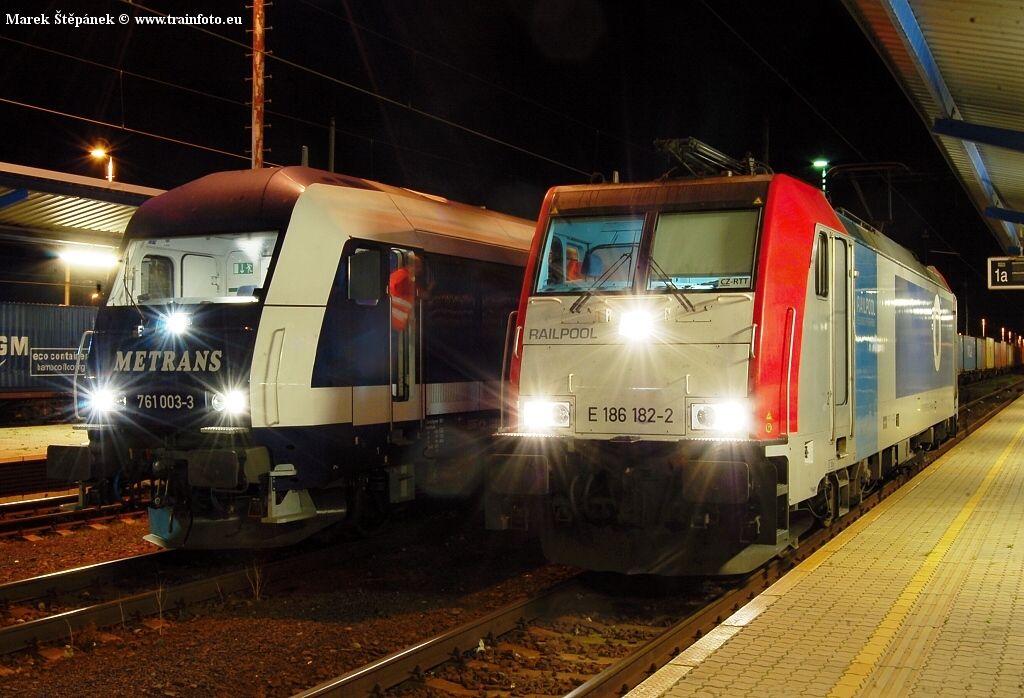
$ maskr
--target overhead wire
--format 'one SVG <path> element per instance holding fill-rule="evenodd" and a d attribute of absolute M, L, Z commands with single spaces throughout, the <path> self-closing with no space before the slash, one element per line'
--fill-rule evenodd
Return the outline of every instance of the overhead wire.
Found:
<path fill-rule="evenodd" d="M 249 159 L 247 156 L 216 148 L 192 142 L 147 131 L 63 111 L 6 98 L 0 96 L 0 102 L 19 107 L 94 124 L 105 127 L 181 145 L 192 147 L 205 151 L 234 158 Z"/>
<path fill-rule="evenodd" d="M 773 65 L 719 13 L 705 0 L 699 0 L 702 6 L 730 32 L 802 102 L 816 116 L 834 133 L 863 161 L 868 160 L 863 152 L 853 143 L 789 80 Z M 893 185 L 892 189 L 929 231 L 951 251 L 955 251 L 954 247 L 946 240 L 929 224 L 927 220 L 910 202 L 905 194 Z M 962 260 L 967 267 L 981 278 L 986 278 L 985 274 Z"/>
<path fill-rule="evenodd" d="M 399 101 L 376 92 L 272 53 L 267 53 L 267 59 L 370 97 L 390 106 L 419 116 L 463 132 L 530 157 L 585 176 L 590 176 L 589 172 L 547 156 L 514 144 L 447 118 Z M 188 25 L 193 29 L 245 49 L 251 48 L 246 44 L 211 31 L 201 26 Z M 148 7 L 133 0 L 119 0 L 123 3 L 158 16 L 167 16 L 166 14 Z"/>
<path fill-rule="evenodd" d="M 281 64 L 378 100 L 385 104 L 442 124 L 523 154 L 588 177 L 589 172 L 444 117 L 437 115 L 269 52 L 268 58 Z M 415 54 L 424 56 L 441 66 L 461 73 L 565 119 L 594 130 L 596 134 L 611 136 L 628 145 L 628 141 L 603 131 L 541 103 L 489 81 L 327 10 L 316 6 L 306 0 L 299 0 L 304 4 L 336 18 Z M 859 157 L 866 160 L 863 153 L 790 81 L 705 0 L 700 3 L 729 31 Z M 1 97 L 2 102 L 99 125 L 235 158 L 246 159 L 250 157 L 185 140 Z M 247 106 L 247 103 L 138 73 L 127 71 L 80 57 L 6 37 L 0 37 L 12 42 L 105 69 L 118 71 L 125 75 L 238 106 Z M 342 130 L 346 135 L 364 140 L 371 145 L 378 143 L 434 158 L 456 162 L 451 159 L 379 139 Z M 896 193 L 934 236 L 950 249 L 954 249 L 927 221 L 900 190 L 894 187 Z M 192 29 L 246 50 L 251 46 L 198 25 L 188 25 Z M 296 115 L 268 110 L 272 115 L 319 128 L 328 127 Z M 155 15 L 167 15 L 133 0 L 119 0 L 134 8 Z M 979 271 L 965 262 L 969 269 L 980 275 Z"/>
<path fill-rule="evenodd" d="M 631 147 L 642 147 L 621 136 L 607 131 L 561 111 L 534 98 L 519 93 L 503 85 L 494 82 L 415 47 L 404 43 L 353 20 L 349 17 L 340 15 L 309 0 L 298 0 L 299 3 L 335 19 L 346 23 L 362 32 L 403 49 L 415 56 L 421 56 L 442 67 L 470 78 L 485 86 L 492 88 L 571 123 L 587 128 L 599 136 L 606 136 Z"/>
<path fill-rule="evenodd" d="M 3 40 L 73 61 L 158 85 L 239 107 L 248 108 L 247 102 L 230 98 L 133 71 L 121 69 L 114 66 L 10 37 L 0 36 Z M 10 103 L 39 111 L 47 112 L 67 118 L 79 120 L 158 139 L 172 141 L 179 144 L 210 151 L 210 147 L 190 141 L 125 127 L 123 123 L 118 125 L 25 102 L 17 103 L 13 100 L 4 100 Z M 364 142 L 369 146 L 380 145 L 417 154 L 421 156 L 466 167 L 478 169 L 478 165 L 467 163 L 445 156 L 344 129 L 335 129 L 335 131 Z M 300 116 L 277 110 L 267 109 L 265 113 L 276 118 L 281 118 L 324 130 L 330 127 Z M 238 153 L 229 153 L 233 157 L 247 159 L 251 156 Z M 275 165 L 278 163 L 268 162 L 267 164 Z"/>

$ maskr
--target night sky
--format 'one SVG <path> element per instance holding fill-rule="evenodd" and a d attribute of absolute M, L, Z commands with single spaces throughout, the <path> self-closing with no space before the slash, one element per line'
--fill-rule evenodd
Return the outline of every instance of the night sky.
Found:
<path fill-rule="evenodd" d="M 736 158 L 749 154 L 778 171 L 816 183 L 820 176 L 809 163 L 822 156 L 835 165 L 870 167 L 859 179 L 865 198 L 856 195 L 849 173 L 829 181 L 831 200 L 874 224 L 943 272 L 968 309 L 974 334 L 983 312 L 993 323 L 1015 325 L 1008 294 L 985 292 L 985 258 L 1001 252 L 908 101 L 840 0 L 619 2 L 596 0 L 279 0 L 267 9 L 268 34 L 266 163 L 297 164 L 306 145 L 311 166 L 327 168 L 328 121 L 336 120 L 335 170 L 534 218 L 548 186 L 585 182 L 596 172 L 630 181 L 654 179 L 670 167 L 651 145 L 655 139 L 694 136 Z M 100 139 L 112 146 L 119 181 L 167 189 L 213 171 L 249 167 L 251 12 L 243 2 L 7 1 L 0 13 L 0 161 L 102 177 L 100 165 L 86 151 Z M 138 26 L 135 17 L 199 14 L 225 22 L 200 26 Z M 113 16 L 114 26 L 55 26 L 57 12 L 82 18 Z M 891 195 L 870 165 L 897 162 Z M 48 17 L 50 25 L 18 25 L 9 21 L 12 14 Z"/>

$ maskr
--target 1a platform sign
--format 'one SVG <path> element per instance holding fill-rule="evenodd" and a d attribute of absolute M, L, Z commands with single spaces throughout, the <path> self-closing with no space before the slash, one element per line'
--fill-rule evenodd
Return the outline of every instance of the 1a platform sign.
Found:
<path fill-rule="evenodd" d="M 988 262 L 988 288 L 996 290 L 1008 290 L 1019 289 L 1024 290 L 1024 257 L 989 257 Z"/>

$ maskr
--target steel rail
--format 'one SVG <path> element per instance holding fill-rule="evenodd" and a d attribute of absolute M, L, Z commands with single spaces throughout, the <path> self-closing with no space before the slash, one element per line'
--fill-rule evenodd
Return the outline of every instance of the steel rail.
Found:
<path fill-rule="evenodd" d="M 280 572 L 285 577 L 299 571 L 308 571 L 323 563 L 323 552 L 315 552 L 253 566 L 248 565 L 236 570 L 209 578 L 170 587 L 157 583 L 153 590 L 128 596 L 115 600 L 57 614 L 0 629 L 0 654 L 7 654 L 30 648 L 40 643 L 69 640 L 76 633 L 88 627 L 109 628 L 144 617 L 156 616 L 194 604 L 220 598 L 249 589 L 255 591 L 271 573 Z"/>
<path fill-rule="evenodd" d="M 42 497 L 24 500 L 15 500 L 0 503 L 0 520 L 13 514 L 26 511 L 36 511 L 42 509 L 53 508 L 57 508 L 65 504 L 71 504 L 76 503 L 79 499 L 78 495 L 73 494 L 48 497 Z"/>
<path fill-rule="evenodd" d="M 478 646 L 483 639 L 497 637 L 558 607 L 559 599 L 574 592 L 578 587 L 571 577 L 534 597 L 516 602 L 430 639 L 404 649 L 297 694 L 292 698 L 307 698 L 333 696 L 344 697 L 377 695 L 384 691 L 421 674 Z"/>
<path fill-rule="evenodd" d="M 145 511 L 128 509 L 123 504 L 110 504 L 78 509 L 74 509 L 22 517 L 0 519 L 0 538 L 22 535 L 50 530 L 56 527 L 69 525 L 74 523 L 103 521 L 125 516 L 129 517 L 145 515 Z"/>
<path fill-rule="evenodd" d="M 238 569 L 204 579 L 173 586 L 155 583 L 156 588 L 110 601 L 0 629 L 0 655 L 20 651 L 42 643 L 67 640 L 80 631 L 91 626 L 99 629 L 113 627 L 148 616 L 159 616 L 169 611 L 247 591 L 257 596 L 264 586 L 323 568 L 325 561 L 335 559 L 332 550 L 341 551 L 345 559 L 370 556 L 380 551 L 397 545 L 422 544 L 452 527 L 451 521 L 441 521 L 418 527 L 411 537 L 407 532 L 322 547 L 279 559 L 238 563 Z M 73 591 L 81 587 L 78 581 L 57 582 L 61 573 L 55 574 L 0 586 L 11 598 L 22 597 L 33 587 L 39 589 L 49 584 L 56 589 L 63 587 Z M 143 557 L 158 562 L 167 562 L 186 557 L 190 551 L 160 551 Z"/>
<path fill-rule="evenodd" d="M 128 558 L 124 558 L 42 575 L 26 579 L 0 584 L 0 605 L 8 605 L 35 599 L 72 593 L 87 589 L 107 580 L 141 575 L 159 569 L 160 565 L 176 560 L 180 556 L 177 551 L 157 551 Z"/>

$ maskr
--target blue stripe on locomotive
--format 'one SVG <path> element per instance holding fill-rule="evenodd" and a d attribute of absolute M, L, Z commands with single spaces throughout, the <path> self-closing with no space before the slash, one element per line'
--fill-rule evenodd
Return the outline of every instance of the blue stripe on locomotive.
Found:
<path fill-rule="evenodd" d="M 939 296 L 933 291 L 919 286 L 896 275 L 895 282 L 896 317 L 895 321 L 896 397 L 900 398 L 944 387 L 951 385 L 953 373 L 954 329 L 954 314 L 951 302 Z"/>
<path fill-rule="evenodd" d="M 856 451 L 859 455 L 878 452 L 878 355 L 881 345 L 878 333 L 877 298 L 877 252 L 858 242 L 854 247 L 854 262 L 857 273 L 854 280 L 854 357 L 855 433 Z"/>

